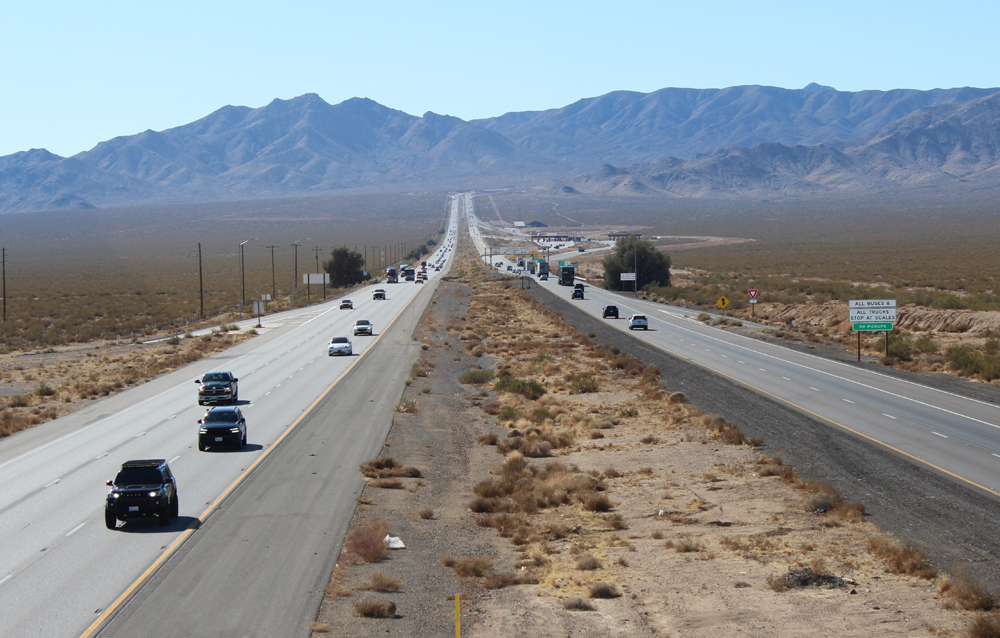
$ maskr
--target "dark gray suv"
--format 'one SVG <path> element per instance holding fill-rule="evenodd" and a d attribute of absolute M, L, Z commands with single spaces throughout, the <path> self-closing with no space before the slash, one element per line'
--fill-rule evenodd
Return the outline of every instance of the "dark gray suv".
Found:
<path fill-rule="evenodd" d="M 105 520 L 107 529 L 116 529 L 118 520 L 156 517 L 162 526 L 168 525 L 171 519 L 177 517 L 179 508 L 176 482 L 165 459 L 148 459 L 128 461 L 123 464 L 115 479 L 107 481 L 107 485 L 112 487 L 106 498 Z"/>

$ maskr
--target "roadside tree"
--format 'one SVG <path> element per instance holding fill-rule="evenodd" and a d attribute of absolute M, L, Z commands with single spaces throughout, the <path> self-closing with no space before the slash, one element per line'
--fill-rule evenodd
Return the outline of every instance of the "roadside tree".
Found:
<path fill-rule="evenodd" d="M 605 289 L 621 290 L 630 289 L 632 285 L 621 283 L 620 273 L 630 273 L 637 268 L 636 283 L 639 289 L 651 284 L 666 287 L 670 286 L 670 270 L 671 262 L 668 255 L 660 251 L 648 240 L 632 237 L 618 239 L 613 250 L 601 260 L 604 271 L 604 285 Z"/>
<path fill-rule="evenodd" d="M 359 253 L 343 247 L 332 249 L 330 260 L 324 262 L 324 269 L 330 276 L 331 286 L 336 287 L 359 283 L 364 280 L 364 257 Z"/>

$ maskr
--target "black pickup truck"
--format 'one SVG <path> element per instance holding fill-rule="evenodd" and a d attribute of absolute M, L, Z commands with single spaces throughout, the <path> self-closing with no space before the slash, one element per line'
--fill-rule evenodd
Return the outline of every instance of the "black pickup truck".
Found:
<path fill-rule="evenodd" d="M 214 404 L 236 404 L 238 400 L 238 379 L 230 372 L 224 371 L 206 373 L 200 380 L 194 380 L 199 385 L 198 400 L 198 405 Z"/>

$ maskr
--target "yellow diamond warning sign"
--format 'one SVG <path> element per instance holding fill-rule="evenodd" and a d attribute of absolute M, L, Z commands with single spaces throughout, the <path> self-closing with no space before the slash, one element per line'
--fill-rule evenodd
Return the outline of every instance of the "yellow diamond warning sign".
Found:
<path fill-rule="evenodd" d="M 722 309 L 724 309 L 730 304 L 730 300 L 725 296 L 721 296 L 716 302 L 718 306 Z"/>

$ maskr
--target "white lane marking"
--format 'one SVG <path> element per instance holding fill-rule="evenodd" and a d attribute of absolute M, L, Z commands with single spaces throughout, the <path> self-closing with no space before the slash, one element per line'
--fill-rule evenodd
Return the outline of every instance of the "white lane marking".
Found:
<path fill-rule="evenodd" d="M 711 350 L 706 348 L 705 351 L 708 352 L 712 352 Z"/>
<path fill-rule="evenodd" d="M 816 391 L 820 391 L 819 389 L 815 387 L 809 386 L 809 389 Z"/>
<path fill-rule="evenodd" d="M 167 420 L 175 419 L 178 415 L 176 414 L 173 415 L 167 418 Z"/>
<path fill-rule="evenodd" d="M 290 375 L 290 376 L 286 378 L 289 379 L 290 379 L 294 377 L 294 375 Z"/>
<path fill-rule="evenodd" d="M 303 368 L 300 368 L 299 371 L 303 371 L 304 370 L 304 366 Z"/>
<path fill-rule="evenodd" d="M 845 402 L 853 404 L 856 402 L 846 399 L 841 399 Z"/>
<path fill-rule="evenodd" d="M 105 452 L 101 454 L 95 457 L 94 456 L 95 460 L 108 456 L 109 452 Z"/>
<path fill-rule="evenodd" d="M 737 361 L 741 364 L 745 364 L 745 362 L 740 360 L 741 361 Z"/>
<path fill-rule="evenodd" d="M 727 355 L 721 355 L 722 358 L 728 358 Z"/>
<path fill-rule="evenodd" d="M 882 415 L 895 420 L 898 418 L 894 416 L 886 413 L 882 413 L 884 414 Z"/>
<path fill-rule="evenodd" d="M 172 463 L 178 459 L 179 457 L 180 459 L 180 455 L 177 455 L 168 461 L 168 463 Z"/>
<path fill-rule="evenodd" d="M 0 580 L 0 585 L 2 585 L 12 578 L 14 574 L 9 574 L 1 579 Z"/>
<path fill-rule="evenodd" d="M 46 488 L 53 486 L 59 483 L 62 480 L 59 478 L 56 479 L 44 485 L 43 487 Z"/>
<path fill-rule="evenodd" d="M 281 384 L 280 383 L 276 385 L 275 388 L 279 387 L 283 384 Z"/>
<path fill-rule="evenodd" d="M 932 434 L 936 435 L 943 438 L 949 438 L 949 437 L 943 434 L 937 433 L 939 432 L 932 431 Z"/>
<path fill-rule="evenodd" d="M 66 536 L 64 537 L 69 537 L 77 531 L 81 529 L 86 523 L 82 523 L 77 526 L 64 535 Z"/>
<path fill-rule="evenodd" d="M 264 396 L 266 396 L 270 394 L 271 392 L 272 391 L 267 391 L 269 392 L 266 392 Z"/>
<path fill-rule="evenodd" d="M 138 438 L 143 436 L 147 433 L 145 432 L 140 432 L 140 433 L 134 436 L 133 438 Z"/>
<path fill-rule="evenodd" d="M 858 385 L 862 387 L 952 415 L 1000 430 L 1000 425 L 992 423 L 907 396 L 807 365 L 787 358 L 766 352 L 762 348 L 780 349 L 788 356 L 803 356 L 827 365 L 832 365 L 847 368 L 849 364 L 837 361 L 822 359 L 816 355 L 790 352 L 778 344 L 771 344 L 764 342 L 754 343 L 760 350 L 722 339 L 716 335 L 700 333 L 678 324 L 670 324 L 674 328 L 697 334 L 702 337 L 736 348 L 763 356 L 839 380 Z M 904 379 L 895 378 L 879 372 L 862 369 L 855 369 L 856 371 L 866 373 L 879 378 L 888 383 L 896 382 L 952 397 L 961 401 L 968 401 L 988 408 L 999 409 L 996 405 Z M 726 332 L 728 339 L 751 339 L 753 338 Z"/>
<path fill-rule="evenodd" d="M 791 380 L 790 378 L 786 377 L 783 376 L 782 379 L 787 380 Z"/>
<path fill-rule="evenodd" d="M 993 453 L 992 455 L 995 457 L 1000 458 L 1000 454 Z M 1 581 L 0 581 L 1 584 L 3 582 Z"/>
<path fill-rule="evenodd" d="M 758 369 L 762 372 L 767 372 L 767 370 L 762 368 L 760 368 Z"/>

